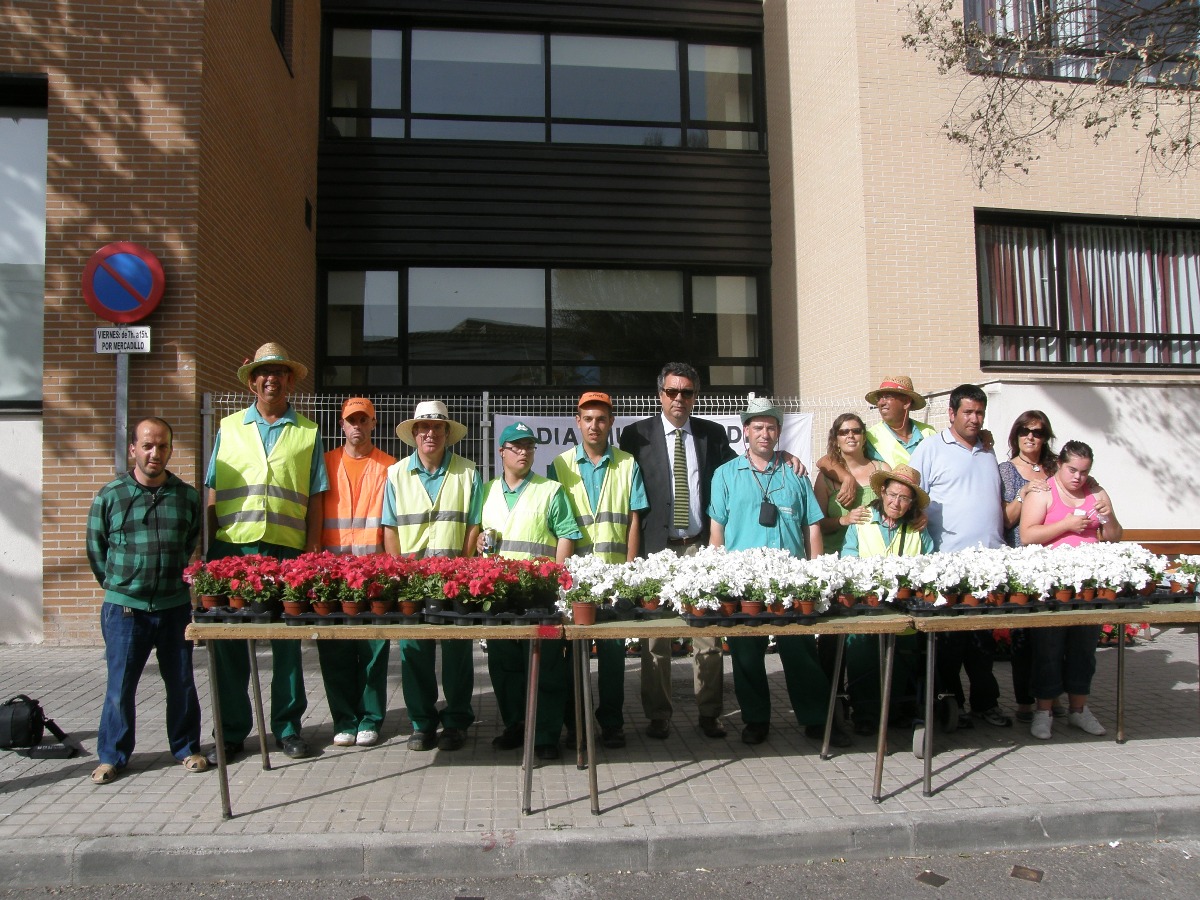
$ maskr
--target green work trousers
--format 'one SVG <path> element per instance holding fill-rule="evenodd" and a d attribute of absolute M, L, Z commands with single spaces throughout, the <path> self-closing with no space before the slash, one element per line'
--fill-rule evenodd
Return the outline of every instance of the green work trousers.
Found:
<path fill-rule="evenodd" d="M 879 652 L 881 637 L 868 635 L 849 635 L 846 644 L 847 688 L 854 724 L 875 726 L 879 723 L 880 685 Z M 897 637 L 893 666 L 892 697 L 888 717 L 911 714 L 917 709 L 913 696 L 915 689 L 914 675 L 918 668 L 920 645 L 917 635 L 901 635 Z"/>
<path fill-rule="evenodd" d="M 620 728 L 624 725 L 623 711 L 626 655 L 624 639 L 595 639 L 598 680 L 596 718 L 602 729 Z M 565 720 L 568 728 L 575 728 L 575 693 L 572 689 L 567 696 L 565 711 Z M 568 671 L 572 673 L 576 670 L 571 666 L 575 644 L 572 640 L 567 649 Z M 584 647 L 588 647 L 593 641 L 586 641 Z"/>
<path fill-rule="evenodd" d="M 386 713 L 387 695 L 387 672 L 389 656 L 389 642 L 384 640 L 324 640 L 316 642 L 322 677 L 335 732 L 356 734 L 360 731 L 380 731 Z"/>
<path fill-rule="evenodd" d="M 242 743 L 250 733 L 253 723 L 253 715 L 248 694 L 250 671 L 249 657 L 245 641 L 209 641 L 209 650 L 214 653 L 219 675 L 219 691 L 224 739 L 228 743 Z M 270 729 L 277 739 L 300 734 L 302 717 L 307 708 L 307 699 L 304 689 L 300 640 L 271 640 L 272 666 L 270 693 Z"/>
<path fill-rule="evenodd" d="M 815 639 L 810 635 L 799 636 L 782 636 L 777 638 L 778 654 L 783 664 L 786 686 L 793 710 L 800 725 L 824 724 L 826 717 L 831 683 L 820 666 Z M 768 637 L 729 637 L 735 692 L 745 724 L 770 724 L 771 707 L 765 661 Z"/>
<path fill-rule="evenodd" d="M 248 694 L 250 663 L 246 643 L 241 641 L 211 641 L 209 645 L 219 672 L 218 683 L 224 738 L 228 743 L 241 743 L 250 733 L 253 723 L 253 715 Z M 269 719 L 271 731 L 277 739 L 300 734 L 302 717 L 308 706 L 303 680 L 301 646 L 298 640 L 271 640 L 272 664 Z M 239 555 L 262 554 L 284 559 L 296 558 L 302 551 L 265 542 L 234 544 L 214 539 L 210 543 L 207 556 L 209 560 Z"/>
<path fill-rule="evenodd" d="M 525 640 L 488 640 L 488 669 L 502 722 L 506 729 L 522 725 L 525 719 L 528 661 L 530 642 Z M 561 737 L 566 699 L 571 687 L 565 656 L 565 641 L 556 639 L 542 639 L 541 644 L 541 664 L 539 669 L 535 745 L 557 744 Z"/>
<path fill-rule="evenodd" d="M 464 730 L 472 724 L 475 718 L 471 702 L 473 691 L 473 641 L 461 639 L 457 640 L 400 640 L 399 645 L 403 697 L 415 732 L 436 732 L 439 725 Z M 444 709 L 439 712 L 437 704 L 439 690 L 436 665 L 437 647 L 440 643 L 442 686 L 446 702 Z"/>

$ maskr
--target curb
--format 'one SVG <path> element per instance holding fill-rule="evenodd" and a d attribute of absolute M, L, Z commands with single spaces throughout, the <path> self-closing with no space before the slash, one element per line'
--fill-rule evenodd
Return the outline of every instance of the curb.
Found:
<path fill-rule="evenodd" d="M 829 817 L 786 824 L 700 825 L 683 830 L 677 826 L 458 833 L 418 833 L 358 835 L 266 835 L 251 837 L 142 837 L 36 838 L 9 840 L 0 845 L 0 888 L 136 883 L 179 883 L 218 880 L 237 882 L 412 877 L 504 877 L 518 874 L 552 876 L 584 872 L 708 870 L 756 865 L 793 865 L 810 860 L 840 857 L 862 859 L 967 851 L 975 852 L 1093 844 L 1112 840 L 1135 841 L 1193 839 L 1200 835 L 1200 797 L 1185 796 L 1141 801 L 1087 801 L 1045 809 L 1034 805 L 959 811 L 901 813 L 894 816 Z"/>

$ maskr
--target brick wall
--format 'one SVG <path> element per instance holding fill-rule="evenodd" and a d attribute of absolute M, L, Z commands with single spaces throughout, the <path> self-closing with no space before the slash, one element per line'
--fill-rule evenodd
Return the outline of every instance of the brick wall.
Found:
<path fill-rule="evenodd" d="M 149 413 L 162 415 L 175 425 L 174 472 L 195 484 L 200 452 L 199 394 L 210 387 L 227 387 L 237 362 L 270 336 L 312 358 L 313 250 L 303 219 L 305 196 L 314 196 L 319 0 L 295 2 L 290 73 L 269 29 L 269 0 L 142 0 L 137 4 L 50 0 L 0 6 L 0 67 L 6 71 L 47 73 L 49 79 L 42 509 L 45 641 L 59 643 L 97 643 L 99 591 L 86 564 L 83 539 L 88 505 L 98 487 L 113 477 L 114 357 L 93 354 L 93 329 L 103 323 L 82 302 L 79 279 L 90 254 L 109 241 L 134 241 L 148 246 L 163 263 L 168 286 L 160 307 L 150 318 L 153 352 L 130 359 L 130 419 Z M 266 324 L 287 326 L 265 335 Z"/>

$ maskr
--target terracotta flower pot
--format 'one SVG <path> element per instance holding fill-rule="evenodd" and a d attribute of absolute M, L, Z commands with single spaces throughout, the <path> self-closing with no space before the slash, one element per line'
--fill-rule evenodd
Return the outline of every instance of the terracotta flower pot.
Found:
<path fill-rule="evenodd" d="M 395 605 L 395 600 L 391 599 L 375 599 L 370 601 L 370 608 L 373 615 L 384 615 L 391 612 Z"/>
<path fill-rule="evenodd" d="M 642 599 L 641 604 L 643 609 L 654 611 L 658 609 L 661 603 L 661 599 L 658 597 L 651 597 Z"/>
<path fill-rule="evenodd" d="M 312 611 L 322 616 L 328 616 L 340 612 L 340 604 L 333 601 L 319 600 L 315 600 L 311 602 Z"/>
<path fill-rule="evenodd" d="M 227 604 L 230 608 L 237 609 L 243 609 L 248 604 L 245 598 L 239 595 L 231 595 L 227 598 Z"/>
<path fill-rule="evenodd" d="M 596 620 L 597 604 L 589 602 L 575 602 L 571 607 L 571 615 L 573 624 L 583 626 L 595 625 Z"/>
<path fill-rule="evenodd" d="M 1005 595 L 1003 591 L 992 591 L 987 594 L 986 601 L 988 605 L 1001 605 L 1005 600 Z"/>
<path fill-rule="evenodd" d="M 783 615 L 787 610 L 782 601 L 775 601 L 766 607 L 767 611 L 775 615 Z"/>
<path fill-rule="evenodd" d="M 342 613 L 349 616 L 355 616 L 359 615 L 365 611 L 367 607 L 367 600 L 358 601 L 344 600 L 340 604 Z"/>
<path fill-rule="evenodd" d="M 837 603 L 844 608 L 850 608 L 855 605 L 856 599 L 852 594 L 846 593 L 839 593 L 837 596 Z"/>
<path fill-rule="evenodd" d="M 1096 588 L 1089 587 L 1081 588 L 1080 596 L 1083 601 L 1092 601 L 1096 598 L 1097 592 Z"/>
<path fill-rule="evenodd" d="M 1061 601 L 1070 601 L 1074 596 L 1074 589 L 1069 587 L 1065 588 L 1060 588 L 1055 590 L 1054 595 L 1055 599 Z"/>
<path fill-rule="evenodd" d="M 742 600 L 740 603 L 740 609 L 743 614 L 752 615 L 761 615 L 764 605 L 763 601 Z"/>
<path fill-rule="evenodd" d="M 701 617 L 706 615 L 711 611 L 707 608 L 688 604 L 684 605 L 684 611 L 690 615 L 697 617 Z"/>
<path fill-rule="evenodd" d="M 960 600 L 960 594 L 951 592 L 949 593 L 943 591 L 942 596 L 946 601 L 946 604 L 950 606 L 957 605 Z"/>
<path fill-rule="evenodd" d="M 225 597 L 218 595 L 212 595 L 206 594 L 200 596 L 202 608 L 210 610 L 220 608 L 224 605 Z"/>
<path fill-rule="evenodd" d="M 726 617 L 738 613 L 739 601 L 735 599 L 719 599 L 720 613 Z"/>
<path fill-rule="evenodd" d="M 1029 594 L 1022 592 L 1011 592 L 1008 596 L 1008 602 L 1017 605 L 1026 605 L 1029 601 Z"/>
<path fill-rule="evenodd" d="M 872 607 L 878 607 L 880 604 L 880 599 L 878 593 L 874 592 L 869 592 L 863 596 L 863 602 Z"/>
<path fill-rule="evenodd" d="M 1195 586 L 1195 582 L 1189 582 L 1185 585 L 1175 581 L 1171 581 L 1170 593 L 1183 593 L 1192 591 Z"/>
<path fill-rule="evenodd" d="M 1156 586 L 1152 581 L 1137 590 L 1136 593 L 1141 596 L 1148 596 L 1152 594 L 1156 591 Z"/>
<path fill-rule="evenodd" d="M 983 602 L 980 597 L 972 593 L 966 593 L 961 595 L 960 599 L 960 603 L 965 606 L 974 607 L 979 606 Z"/>
<path fill-rule="evenodd" d="M 1101 600 L 1107 600 L 1109 601 L 1117 599 L 1117 591 L 1112 588 L 1097 588 L 1097 598 Z"/>
<path fill-rule="evenodd" d="M 399 601 L 400 613 L 406 616 L 412 616 L 417 614 L 421 611 L 422 605 L 420 601 L 408 600 L 403 600 Z"/>
<path fill-rule="evenodd" d="M 302 615 L 308 612 L 310 607 L 309 603 L 305 601 L 295 600 L 284 600 L 283 605 L 284 613 L 290 616 L 297 616 Z"/>
<path fill-rule="evenodd" d="M 910 587 L 898 587 L 895 593 L 895 598 L 898 600 L 902 600 L 911 599 L 913 596 L 913 589 Z"/>
<path fill-rule="evenodd" d="M 811 600 L 798 600 L 800 610 L 802 615 L 812 615 L 815 611 L 815 601 Z"/>

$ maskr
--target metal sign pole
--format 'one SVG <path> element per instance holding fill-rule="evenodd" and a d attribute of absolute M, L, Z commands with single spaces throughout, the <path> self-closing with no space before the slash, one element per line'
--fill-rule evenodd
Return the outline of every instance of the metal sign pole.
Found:
<path fill-rule="evenodd" d="M 115 473 L 121 476 L 128 468 L 128 438 L 127 434 L 129 354 L 119 352 L 116 356 L 116 373 L 114 442 Z"/>

